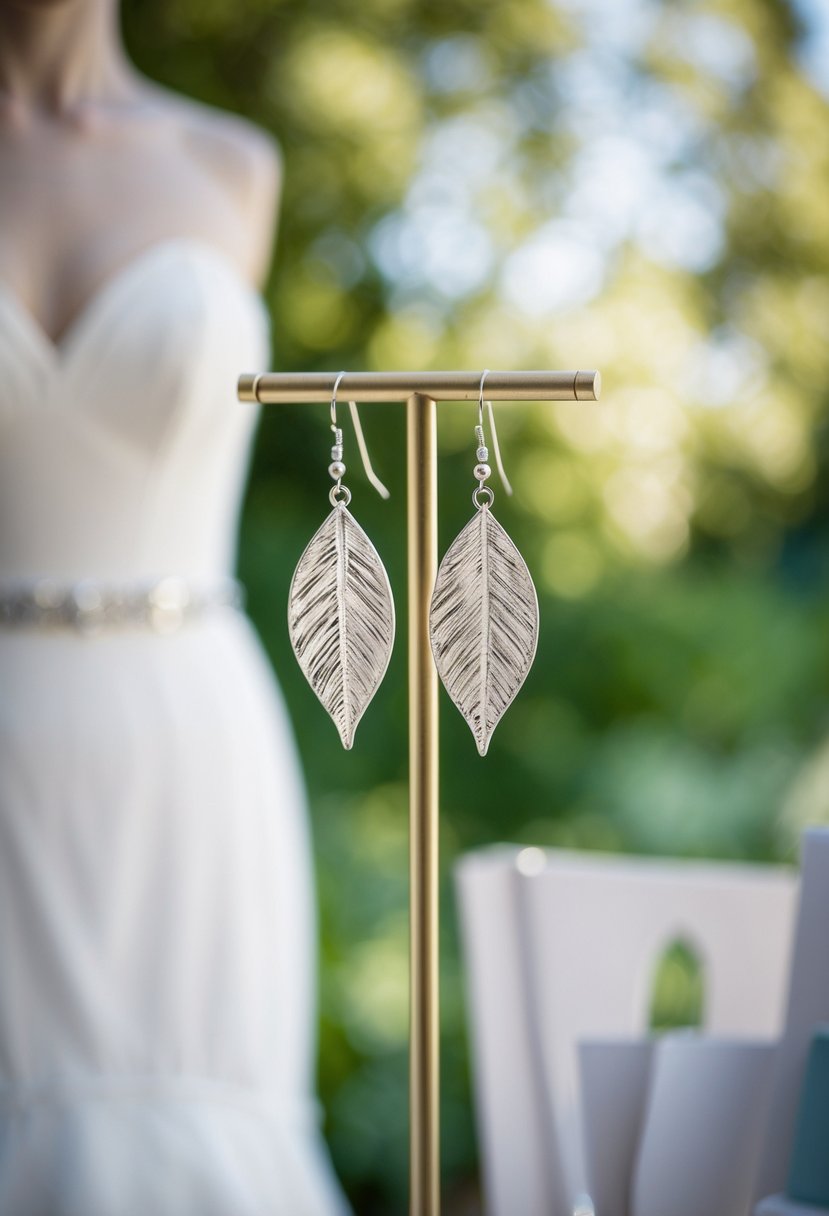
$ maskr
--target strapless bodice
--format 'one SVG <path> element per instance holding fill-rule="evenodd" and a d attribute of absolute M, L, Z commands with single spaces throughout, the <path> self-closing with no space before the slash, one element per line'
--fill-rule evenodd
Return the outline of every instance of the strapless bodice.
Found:
<path fill-rule="evenodd" d="M 58 343 L 52 342 L 12 293 L 0 285 L 0 579 L 151 578 L 171 572 L 196 579 L 226 574 L 234 565 L 237 517 L 257 408 L 236 401 L 236 379 L 240 371 L 265 367 L 267 355 L 267 315 L 263 302 L 222 252 L 196 239 L 176 238 L 157 243 L 133 259 L 100 289 Z"/>

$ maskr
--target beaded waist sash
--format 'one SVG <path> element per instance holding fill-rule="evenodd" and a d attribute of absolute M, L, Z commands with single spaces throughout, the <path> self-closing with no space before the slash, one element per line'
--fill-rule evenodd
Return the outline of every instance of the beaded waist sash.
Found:
<path fill-rule="evenodd" d="M 167 576 L 156 579 L 132 582 L 111 582 L 86 578 L 69 584 L 46 578 L 29 583 L 0 582 L 0 626 L 69 629 L 85 634 L 94 634 L 103 630 L 125 628 L 144 628 L 159 633 L 170 633 L 218 608 L 242 609 L 244 602 L 242 585 L 230 577 L 200 583 L 177 576 Z"/>

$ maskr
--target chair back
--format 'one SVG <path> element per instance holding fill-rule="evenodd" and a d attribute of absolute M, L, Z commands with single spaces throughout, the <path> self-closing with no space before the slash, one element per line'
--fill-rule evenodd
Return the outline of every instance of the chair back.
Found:
<path fill-rule="evenodd" d="M 571 1216 L 579 1196 L 588 1191 L 581 1119 L 578 1044 L 583 1039 L 629 1038 L 647 1033 L 655 970 L 666 948 L 678 939 L 688 942 L 702 962 L 705 984 L 704 1029 L 712 1034 L 771 1038 L 780 1032 L 796 892 L 796 875 L 784 868 L 688 861 L 673 861 L 497 846 L 465 855 L 456 870 L 487 1216 Z"/>

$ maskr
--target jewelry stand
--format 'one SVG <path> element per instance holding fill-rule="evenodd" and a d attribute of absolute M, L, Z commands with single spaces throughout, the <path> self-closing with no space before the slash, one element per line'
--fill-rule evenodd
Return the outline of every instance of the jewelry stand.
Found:
<path fill-rule="evenodd" d="M 407 402 L 407 522 L 408 580 L 410 882 L 410 1216 L 440 1216 L 439 1096 L 438 879 L 438 677 L 431 653 L 428 624 L 430 601 L 437 572 L 437 401 L 479 400 L 480 372 L 348 372 L 339 381 L 339 398 L 361 402 Z M 486 379 L 486 399 L 521 401 L 595 401 L 600 393 L 600 373 L 595 371 L 490 372 Z M 238 379 L 238 400 L 266 404 L 330 402 L 337 374 L 325 373 L 244 374 Z"/>

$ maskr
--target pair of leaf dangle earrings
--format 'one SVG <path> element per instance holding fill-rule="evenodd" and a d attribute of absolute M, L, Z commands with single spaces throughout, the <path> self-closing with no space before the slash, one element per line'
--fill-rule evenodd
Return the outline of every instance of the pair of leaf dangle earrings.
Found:
<path fill-rule="evenodd" d="M 492 474 L 484 432 L 484 371 L 479 390 L 474 502 L 476 513 L 457 536 L 440 564 L 430 607 L 430 638 L 435 663 L 445 689 L 470 726 L 480 755 L 485 755 L 494 729 L 525 680 L 535 656 L 539 619 L 536 593 L 527 566 L 513 542 L 491 512 L 495 492 L 486 483 Z M 302 553 L 289 591 L 289 630 L 294 653 L 311 687 L 335 723 L 344 747 L 350 750 L 357 725 L 384 676 L 391 654 L 395 629 L 395 613 L 388 576 L 375 547 L 347 509 L 352 495 L 344 484 L 343 437 L 336 420 L 336 393 L 344 373 L 338 375 L 331 400 L 331 428 L 334 435 L 329 473 L 335 483 L 328 495 L 333 509 Z M 348 403 L 367 477 L 385 499 L 390 495 L 371 468 L 355 402 Z M 513 493 L 503 470 L 491 402 L 486 403 L 494 453 L 506 493 Z"/>

